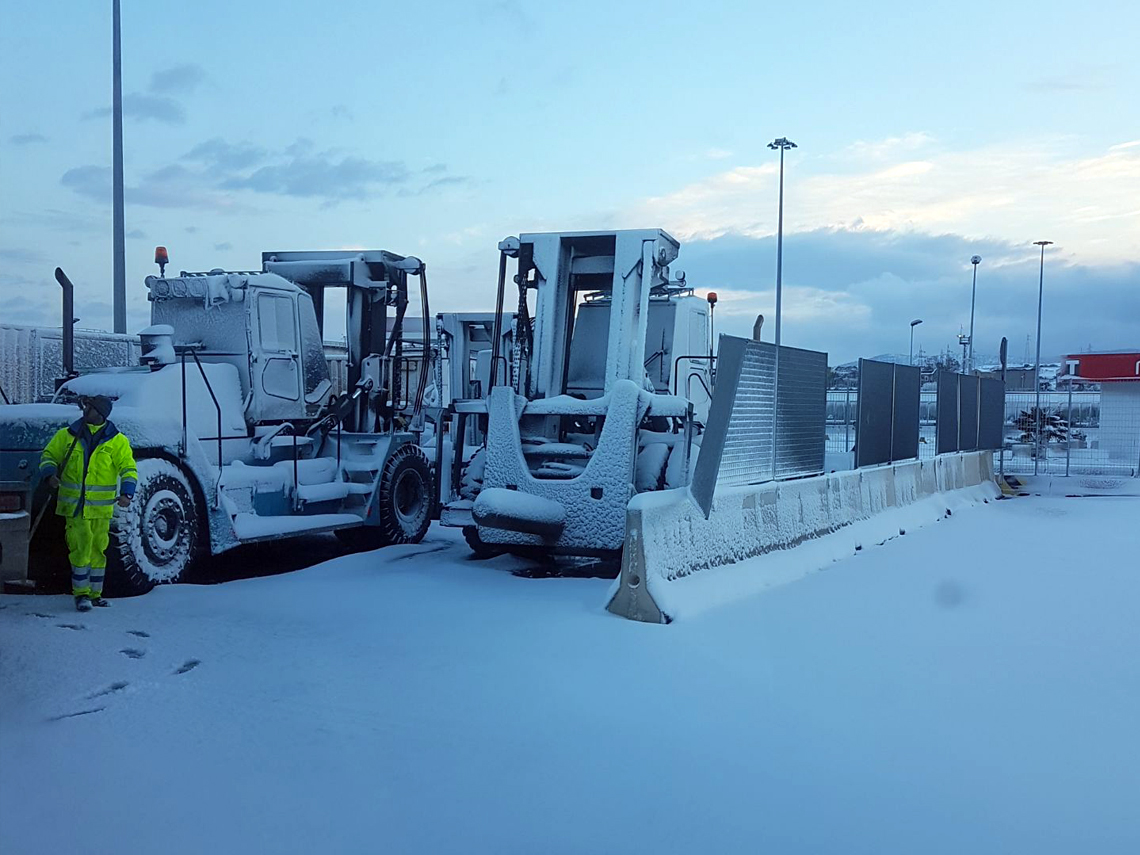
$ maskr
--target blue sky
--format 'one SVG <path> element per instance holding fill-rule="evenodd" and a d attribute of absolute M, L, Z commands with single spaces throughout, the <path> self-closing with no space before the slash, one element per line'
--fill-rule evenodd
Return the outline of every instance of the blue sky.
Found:
<path fill-rule="evenodd" d="M 968 322 L 970 255 L 980 253 L 977 350 L 994 353 L 1003 334 L 1019 356 L 1036 320 L 1037 238 L 1054 239 L 1046 260 L 1045 353 L 1140 345 L 1140 64 L 1135 46 L 1140 14 L 1131 3 L 956 4 L 952 9 L 911 4 L 593 3 L 278 4 L 123 0 L 129 329 L 146 324 L 145 288 L 155 243 L 168 245 L 175 269 L 250 269 L 266 249 L 366 247 L 419 255 L 428 263 L 435 310 L 491 307 L 498 238 L 521 231 L 661 226 L 683 239 L 680 263 L 692 284 L 719 291 L 721 330 L 745 332 L 757 311 L 772 317 L 777 160 L 764 143 L 786 134 L 800 145 L 787 161 L 784 340 L 831 353 L 834 362 L 890 351 L 906 352 L 910 318 L 923 317 L 915 345 L 938 351 Z M 110 2 L 22 4 L 1 0 L 0 58 L 0 320 L 19 323 L 57 323 L 56 263 L 75 279 L 82 326 L 110 324 Z"/>

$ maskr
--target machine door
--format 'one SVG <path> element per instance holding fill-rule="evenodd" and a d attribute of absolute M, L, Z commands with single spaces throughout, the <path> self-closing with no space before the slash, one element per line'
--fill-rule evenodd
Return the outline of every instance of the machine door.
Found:
<path fill-rule="evenodd" d="M 259 350 L 256 374 L 265 395 L 290 401 L 299 401 L 301 391 L 301 378 L 296 311 L 292 296 L 262 291 L 258 295 L 257 317 Z"/>

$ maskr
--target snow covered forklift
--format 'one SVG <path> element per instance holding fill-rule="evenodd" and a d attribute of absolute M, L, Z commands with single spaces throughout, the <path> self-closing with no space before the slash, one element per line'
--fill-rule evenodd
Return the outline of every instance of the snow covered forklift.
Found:
<path fill-rule="evenodd" d="M 421 540 L 437 507 L 432 466 L 416 440 L 424 425 L 424 394 L 431 371 L 418 370 L 416 388 L 408 389 L 402 333 L 411 277 L 418 275 L 422 318 L 429 319 L 423 262 L 384 251 L 264 252 L 261 271 L 190 273 L 146 278 L 153 324 L 142 332 L 142 366 L 91 372 L 64 382 L 52 404 L 0 407 L 0 490 L 23 490 L 23 507 L 38 512 L 49 492 L 38 483 L 38 455 L 52 432 L 78 416 L 72 402 L 81 396 L 105 395 L 115 400 L 112 418 L 133 443 L 140 477 L 134 502 L 113 517 L 107 577 L 108 594 L 141 593 L 157 582 L 179 580 L 198 554 L 216 554 L 245 542 L 330 530 L 354 549 Z M 339 398 L 333 394 L 321 336 L 328 290 L 344 289 L 347 303 L 348 391 Z M 63 537 L 43 533 L 56 519 L 47 513 L 32 547 L 31 566 L 41 572 L 47 563 L 36 550 Z M 420 342 L 433 339 L 426 322 Z"/>
<path fill-rule="evenodd" d="M 475 451 L 457 442 L 449 463 L 451 489 L 441 514 L 441 524 L 460 527 L 476 555 L 487 556 L 507 552 L 541 558 L 564 556 L 617 559 L 623 546 L 627 504 L 633 494 L 687 485 L 691 452 L 708 408 L 712 383 L 707 303 L 693 294 L 681 275 L 671 281 L 668 267 L 678 256 L 679 242 L 660 229 L 601 232 L 526 234 L 501 241 L 497 307 L 500 319 L 505 296 L 508 258 L 517 259 L 518 313 L 510 353 L 494 348 L 487 367 L 488 395 L 453 403 L 461 437 L 467 420 L 474 419 L 485 428 L 485 443 Z"/>

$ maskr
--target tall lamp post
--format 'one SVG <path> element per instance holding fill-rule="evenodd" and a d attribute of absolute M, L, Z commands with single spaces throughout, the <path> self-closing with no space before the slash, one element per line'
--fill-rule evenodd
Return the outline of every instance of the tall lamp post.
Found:
<path fill-rule="evenodd" d="M 1036 354 L 1034 371 L 1035 389 L 1035 441 L 1034 464 L 1034 475 L 1038 475 L 1039 467 L 1042 423 L 1040 397 L 1040 358 L 1043 291 L 1043 263 L 1045 246 L 1052 245 L 1053 241 L 1044 240 L 1034 242 L 1040 249 L 1039 298 L 1037 320 Z"/>
<path fill-rule="evenodd" d="M 967 374 L 972 373 L 974 366 L 973 348 L 974 340 L 974 325 L 976 294 L 976 277 L 978 265 L 982 259 L 978 254 L 971 257 L 971 263 L 973 267 L 973 278 L 969 335 L 969 345 L 967 363 L 964 367 L 963 372 Z"/>
<path fill-rule="evenodd" d="M 786 138 L 779 138 L 768 144 L 769 149 L 780 151 L 779 201 L 778 210 L 777 253 L 775 325 L 774 337 L 775 349 L 775 379 L 774 388 L 772 458 L 772 479 L 777 478 L 777 445 L 779 421 L 778 416 L 779 386 L 779 378 L 782 312 L 782 241 L 784 152 L 788 149 L 797 148 L 796 144 Z"/>
<path fill-rule="evenodd" d="M 784 154 L 786 150 L 797 147 L 795 143 L 785 138 L 779 138 L 768 144 L 769 149 L 780 151 L 779 201 L 778 212 L 777 253 L 776 292 L 775 327 L 774 339 L 777 347 L 781 344 L 781 328 L 782 314 L 781 310 L 782 296 L 782 235 L 784 172 Z"/>
<path fill-rule="evenodd" d="M 908 363 L 909 365 L 913 366 L 913 347 L 914 331 L 915 327 L 923 322 L 922 319 L 915 319 L 910 322 L 910 351 Z"/>
<path fill-rule="evenodd" d="M 113 0 L 113 99 L 112 112 L 113 134 L 113 328 L 115 333 L 126 333 L 125 238 L 123 195 L 123 154 L 120 13 L 120 0 Z"/>

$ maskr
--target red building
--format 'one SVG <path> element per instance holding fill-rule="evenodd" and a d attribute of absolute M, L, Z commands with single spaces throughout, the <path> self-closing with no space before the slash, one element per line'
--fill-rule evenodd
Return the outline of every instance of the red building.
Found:
<path fill-rule="evenodd" d="M 1109 460 L 1131 470 L 1133 475 L 1140 475 L 1140 349 L 1128 351 L 1075 354 L 1067 357 L 1065 373 L 1101 384 L 1100 416 L 1100 446 L 1108 452 Z"/>

